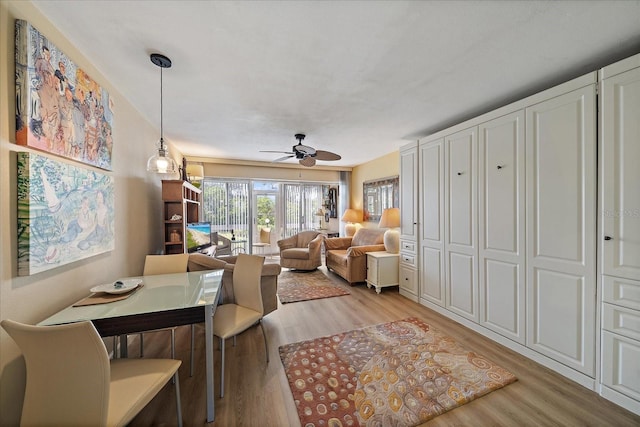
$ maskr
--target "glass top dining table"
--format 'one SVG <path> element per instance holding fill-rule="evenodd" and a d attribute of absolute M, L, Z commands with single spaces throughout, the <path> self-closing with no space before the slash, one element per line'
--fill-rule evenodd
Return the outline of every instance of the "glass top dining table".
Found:
<path fill-rule="evenodd" d="M 213 317 L 221 292 L 223 270 L 203 271 L 122 278 L 118 280 L 141 280 L 142 287 L 135 290 L 127 299 L 101 304 L 76 306 L 71 305 L 40 322 L 38 326 L 56 325 L 91 320 L 102 337 L 123 335 L 131 333 L 204 322 L 206 340 L 205 344 L 207 408 L 207 422 L 214 422 L 213 326 Z M 126 356 L 126 345 L 121 346 Z"/>

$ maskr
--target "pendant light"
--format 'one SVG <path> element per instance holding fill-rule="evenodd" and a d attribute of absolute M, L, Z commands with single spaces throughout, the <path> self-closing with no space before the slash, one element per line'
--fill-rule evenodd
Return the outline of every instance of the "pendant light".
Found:
<path fill-rule="evenodd" d="M 172 64 L 170 59 L 163 55 L 154 53 L 150 55 L 151 62 L 160 68 L 160 104 L 161 120 L 160 124 L 161 130 L 161 135 L 157 147 L 158 153 L 149 158 L 147 165 L 147 171 L 162 174 L 173 174 L 177 172 L 178 168 L 176 162 L 168 154 L 168 150 L 164 143 L 163 134 L 163 120 L 162 73 L 162 69 L 171 67 Z"/>

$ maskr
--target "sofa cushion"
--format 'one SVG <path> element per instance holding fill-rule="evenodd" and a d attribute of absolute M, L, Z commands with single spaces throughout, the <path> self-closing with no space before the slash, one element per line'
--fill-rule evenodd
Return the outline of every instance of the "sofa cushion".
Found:
<path fill-rule="evenodd" d="M 297 234 L 297 246 L 305 248 L 309 245 L 311 241 L 315 239 L 320 233 L 315 231 L 303 231 Z"/>
<path fill-rule="evenodd" d="M 357 230 L 352 239 L 351 246 L 363 246 L 370 245 L 383 244 L 385 229 L 371 228 L 361 228 Z"/>
<path fill-rule="evenodd" d="M 341 250 L 337 249 L 335 250 L 331 250 L 326 253 L 326 263 L 329 265 L 333 265 L 346 267 L 347 263 L 347 250 Z"/>
<path fill-rule="evenodd" d="M 310 252 L 308 248 L 292 248 L 286 249 L 281 251 L 281 257 L 292 259 L 297 259 L 308 260 Z"/>

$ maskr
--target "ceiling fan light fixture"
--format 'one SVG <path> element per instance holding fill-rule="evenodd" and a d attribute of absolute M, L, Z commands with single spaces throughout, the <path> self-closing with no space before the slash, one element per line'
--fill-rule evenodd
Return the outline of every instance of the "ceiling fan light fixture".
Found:
<path fill-rule="evenodd" d="M 154 53 L 150 55 L 151 62 L 160 68 L 160 123 L 161 133 L 160 138 L 157 144 L 157 153 L 150 157 L 147 162 L 147 171 L 162 174 L 175 174 L 178 170 L 178 166 L 174 159 L 169 156 L 168 149 L 164 143 L 163 134 L 163 90 L 162 69 L 171 67 L 172 64 L 170 59 L 163 55 Z"/>

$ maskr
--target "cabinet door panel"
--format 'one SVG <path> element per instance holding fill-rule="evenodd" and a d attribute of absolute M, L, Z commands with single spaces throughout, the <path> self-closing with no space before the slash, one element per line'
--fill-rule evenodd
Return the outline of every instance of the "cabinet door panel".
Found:
<path fill-rule="evenodd" d="M 477 309 L 476 281 L 474 277 L 474 257 L 469 255 L 456 253 L 448 251 L 448 268 L 447 272 L 448 276 L 447 288 L 447 308 L 456 313 L 462 316 L 476 321 L 478 320 Z"/>
<path fill-rule="evenodd" d="M 613 238 L 602 242 L 603 252 L 604 274 L 636 280 L 640 280 L 640 168 L 637 163 L 640 157 L 640 67 L 605 80 L 603 84 L 602 147 L 602 194 L 603 235 Z"/>
<path fill-rule="evenodd" d="M 475 130 L 461 132 L 446 138 L 446 160 L 448 167 L 448 187 L 447 191 L 448 223 L 448 243 L 473 248 L 475 244 L 475 184 L 475 161 L 474 157 L 475 145 Z"/>
<path fill-rule="evenodd" d="M 417 174 L 417 149 L 414 147 L 410 149 L 404 150 L 400 153 L 400 202 L 401 224 L 400 230 L 402 238 L 409 239 L 416 239 L 417 221 L 417 198 L 418 194 L 416 186 Z"/>
<path fill-rule="evenodd" d="M 444 306 L 444 284 L 442 250 L 426 247 L 423 247 L 421 273 L 422 273 L 421 282 L 421 297 L 431 302 Z"/>
<path fill-rule="evenodd" d="M 436 143 L 421 147 L 420 153 L 421 175 L 421 184 L 422 198 L 421 203 L 423 219 L 421 223 L 422 227 L 422 239 L 438 242 L 443 241 L 442 231 L 443 217 L 442 219 L 443 175 L 442 166 L 443 156 L 441 143 Z"/>
<path fill-rule="evenodd" d="M 494 331 L 523 344 L 525 343 L 524 325 L 524 288 L 520 281 L 524 267 L 517 264 L 485 258 L 481 271 L 480 281 L 481 305 L 481 323 Z"/>
<path fill-rule="evenodd" d="M 640 401 L 640 373 L 640 342 L 619 336 L 605 331 L 603 334 L 603 384 L 608 386 L 628 396 Z"/>
<path fill-rule="evenodd" d="M 590 376 L 595 376 L 595 343 L 596 281 L 595 276 L 596 196 L 595 87 L 591 85 L 556 97 L 526 109 L 526 132 L 527 168 L 526 172 L 527 210 L 527 345 L 532 348 Z"/>
<path fill-rule="evenodd" d="M 478 182 L 479 272 L 480 324 L 521 344 L 525 344 L 525 276 L 525 230 L 524 226 L 525 198 L 525 163 L 524 110 L 509 114 L 479 125 Z"/>

